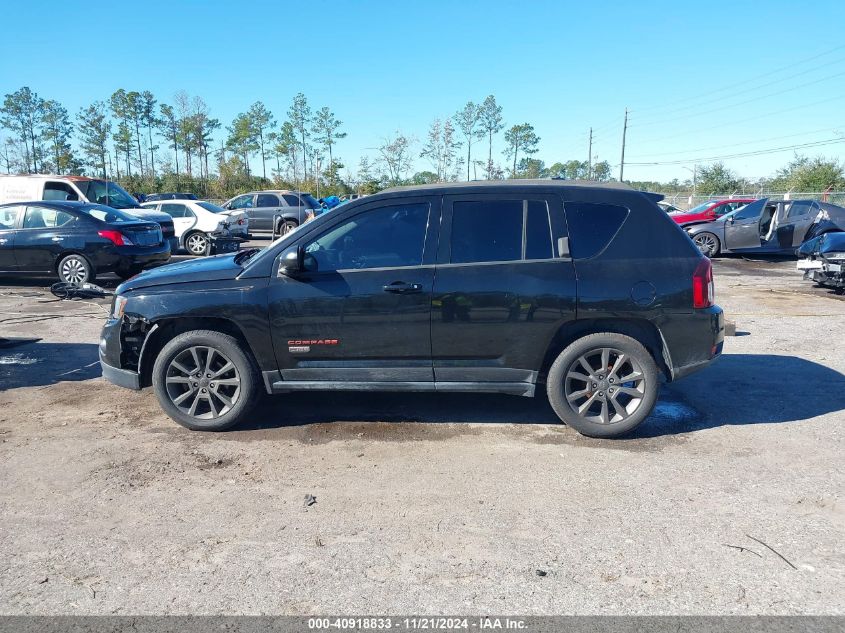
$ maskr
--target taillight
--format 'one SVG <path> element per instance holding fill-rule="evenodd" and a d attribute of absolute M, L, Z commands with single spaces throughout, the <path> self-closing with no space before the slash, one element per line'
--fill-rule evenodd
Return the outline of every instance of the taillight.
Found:
<path fill-rule="evenodd" d="M 699 262 L 694 272 L 692 280 L 693 286 L 693 308 L 706 308 L 711 307 L 714 303 L 715 290 L 714 285 L 711 261 L 707 258 L 702 258 Z"/>
<path fill-rule="evenodd" d="M 97 232 L 99 236 L 107 239 L 117 246 L 129 246 L 134 245 L 132 241 L 119 231 L 113 230 L 102 230 Z"/>

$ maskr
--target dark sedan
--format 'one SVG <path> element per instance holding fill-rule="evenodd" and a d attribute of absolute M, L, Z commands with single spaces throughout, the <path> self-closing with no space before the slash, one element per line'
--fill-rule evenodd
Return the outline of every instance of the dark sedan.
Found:
<path fill-rule="evenodd" d="M 98 273 L 114 272 L 123 278 L 128 278 L 146 268 L 165 263 L 170 259 L 170 247 L 157 223 L 138 219 L 122 211 L 102 205 L 68 201 L 56 202 L 39 201 L 0 205 L 0 273 L 57 274 L 62 281 L 74 283 L 91 282 Z"/>
<path fill-rule="evenodd" d="M 806 240 L 827 231 L 845 227 L 845 208 L 828 203 L 811 200 L 769 200 L 764 198 L 746 205 L 713 221 L 684 227 L 704 255 L 713 257 L 722 253 L 794 254 L 797 248 Z"/>

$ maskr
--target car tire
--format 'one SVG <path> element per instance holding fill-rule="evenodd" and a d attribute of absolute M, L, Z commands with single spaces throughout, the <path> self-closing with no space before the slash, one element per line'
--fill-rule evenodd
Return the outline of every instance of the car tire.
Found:
<path fill-rule="evenodd" d="M 190 255 L 199 256 L 206 256 L 210 253 L 211 247 L 211 241 L 207 234 L 206 234 L 201 231 L 194 231 L 185 236 L 184 242 L 185 248 Z"/>
<path fill-rule="evenodd" d="M 720 253 L 721 245 L 719 239 L 715 234 L 708 232 L 702 232 L 693 236 L 693 241 L 705 257 L 712 258 L 716 256 Z"/>
<path fill-rule="evenodd" d="M 278 222 L 275 233 L 280 236 L 285 235 L 296 229 L 299 225 L 295 220 L 287 219 Z"/>
<path fill-rule="evenodd" d="M 89 261 L 82 255 L 74 253 L 61 258 L 57 266 L 57 271 L 59 278 L 62 282 L 75 284 L 92 283 L 96 277 L 95 272 Z"/>
<path fill-rule="evenodd" d="M 599 333 L 585 336 L 575 341 L 563 350 L 551 366 L 547 378 L 547 393 L 550 404 L 560 419 L 583 435 L 599 438 L 611 438 L 629 433 L 647 418 L 656 404 L 660 386 L 658 368 L 652 356 L 640 342 L 628 336 L 616 333 Z"/>
<path fill-rule="evenodd" d="M 258 368 L 250 353 L 232 336 L 213 330 L 195 330 L 178 335 L 166 344 L 157 356 L 153 367 L 152 380 L 154 391 L 163 410 L 177 423 L 191 430 L 220 431 L 233 427 L 245 419 L 259 399 L 261 384 Z"/>

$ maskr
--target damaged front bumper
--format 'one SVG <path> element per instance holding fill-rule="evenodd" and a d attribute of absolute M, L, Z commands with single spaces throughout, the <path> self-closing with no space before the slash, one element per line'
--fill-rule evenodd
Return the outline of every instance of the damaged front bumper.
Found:
<path fill-rule="evenodd" d="M 123 348 L 123 331 L 128 324 L 123 318 L 109 318 L 103 328 L 99 345 L 99 358 L 103 376 L 110 382 L 121 387 L 137 390 L 141 390 L 140 376 L 136 368 L 125 368 L 126 364 L 125 354 Z"/>

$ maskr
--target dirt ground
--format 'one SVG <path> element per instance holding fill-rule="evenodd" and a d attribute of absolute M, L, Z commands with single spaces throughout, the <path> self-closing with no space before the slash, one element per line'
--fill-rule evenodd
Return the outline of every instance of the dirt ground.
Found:
<path fill-rule="evenodd" d="M 161 412 L 150 390 L 136 393 L 106 384 L 96 363 L 102 304 L 54 302 L 46 281 L 0 280 L 0 336 L 42 339 L 0 352 L 0 614 L 311 614 L 508 613 L 535 614 L 845 614 L 845 475 L 845 301 L 800 280 L 793 263 L 724 259 L 715 263 L 718 301 L 736 324 L 738 336 L 727 338 L 723 357 L 708 369 L 664 389 L 654 414 L 631 439 L 609 441 L 591 440 L 558 423 L 546 400 L 487 395 L 299 394 L 277 397 L 259 407 L 248 426 L 223 434 L 194 433 L 177 426 Z"/>

